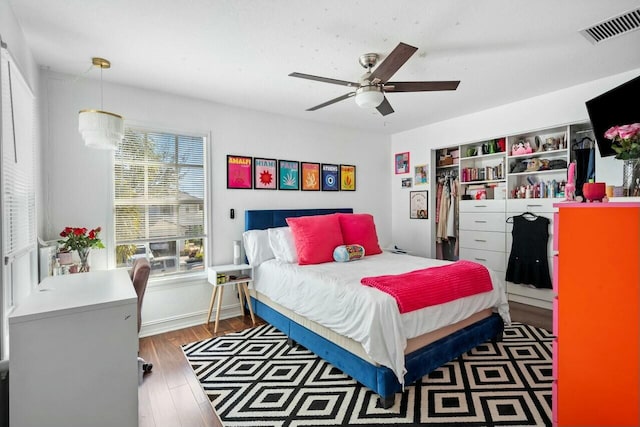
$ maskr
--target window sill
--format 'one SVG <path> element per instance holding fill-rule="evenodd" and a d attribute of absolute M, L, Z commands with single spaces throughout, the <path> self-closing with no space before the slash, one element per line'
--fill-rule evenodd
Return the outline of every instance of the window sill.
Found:
<path fill-rule="evenodd" d="M 173 286 L 177 284 L 207 281 L 207 274 L 206 270 L 195 273 L 187 273 L 168 276 L 156 277 L 149 277 L 148 287 L 152 288 L 156 288 L 166 286 Z"/>

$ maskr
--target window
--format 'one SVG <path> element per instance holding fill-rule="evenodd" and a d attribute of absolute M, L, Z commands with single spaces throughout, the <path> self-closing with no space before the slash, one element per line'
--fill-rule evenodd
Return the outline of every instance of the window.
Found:
<path fill-rule="evenodd" d="M 124 137 L 115 154 L 114 176 L 115 180 L 115 219 L 116 263 L 118 267 L 130 266 L 137 257 L 146 257 L 151 262 L 151 275 L 169 275 L 195 271 L 204 269 L 206 240 L 205 164 L 205 137 L 144 130 L 126 127 Z"/>

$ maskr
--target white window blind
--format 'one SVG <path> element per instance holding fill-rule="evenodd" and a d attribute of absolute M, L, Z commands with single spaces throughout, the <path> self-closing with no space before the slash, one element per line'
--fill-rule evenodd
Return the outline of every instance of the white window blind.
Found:
<path fill-rule="evenodd" d="M 205 224 L 205 138 L 201 136 L 179 135 L 166 132 L 151 131 L 126 127 L 124 137 L 115 154 L 115 219 L 116 257 L 118 266 L 129 264 L 136 255 L 145 255 L 152 260 L 152 274 L 180 272 L 190 270 L 195 266 L 202 267 L 206 235 Z"/>
<path fill-rule="evenodd" d="M 35 99 L 28 85 L 6 51 L 2 49 L 1 61 L 2 131 L 2 179 L 3 255 L 5 264 L 35 248 L 36 242 L 35 191 L 34 179 L 35 143 L 34 127 L 36 120 Z"/>

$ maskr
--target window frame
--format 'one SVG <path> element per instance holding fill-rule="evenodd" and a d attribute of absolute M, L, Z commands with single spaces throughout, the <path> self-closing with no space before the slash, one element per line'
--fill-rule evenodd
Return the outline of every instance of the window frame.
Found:
<path fill-rule="evenodd" d="M 212 161 L 211 132 L 200 130 L 184 130 L 129 120 L 125 120 L 125 128 L 148 133 L 160 133 L 188 137 L 198 137 L 203 138 L 203 191 L 204 197 L 203 246 L 205 250 L 203 261 L 203 270 L 178 272 L 165 275 L 149 275 L 149 287 L 172 285 L 178 283 L 187 283 L 207 278 L 207 269 L 211 259 L 212 241 L 209 231 L 212 230 L 210 213 L 212 196 L 210 192 L 211 184 L 211 167 Z M 107 246 L 114 249 L 109 251 L 107 255 L 109 268 L 126 268 L 117 266 L 116 249 L 116 202 L 115 198 L 116 188 L 116 150 L 111 157 L 111 177 L 110 196 L 112 205 L 110 222 L 112 226 L 112 232 L 105 236 Z M 162 241 L 172 240 L 163 238 Z"/>

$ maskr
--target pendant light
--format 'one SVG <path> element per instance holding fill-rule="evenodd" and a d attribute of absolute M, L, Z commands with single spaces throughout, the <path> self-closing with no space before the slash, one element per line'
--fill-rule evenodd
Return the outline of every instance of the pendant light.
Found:
<path fill-rule="evenodd" d="M 94 148 L 105 149 L 117 149 L 118 145 L 122 140 L 124 135 L 124 121 L 123 117 L 117 114 L 103 110 L 103 93 L 102 70 L 106 68 L 110 68 L 110 62 L 102 58 L 94 57 L 92 60 L 92 65 L 100 67 L 100 77 L 101 99 L 100 110 L 92 109 L 79 110 L 79 129 L 86 146 Z"/>

